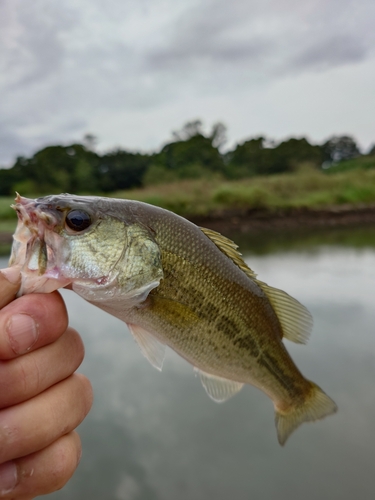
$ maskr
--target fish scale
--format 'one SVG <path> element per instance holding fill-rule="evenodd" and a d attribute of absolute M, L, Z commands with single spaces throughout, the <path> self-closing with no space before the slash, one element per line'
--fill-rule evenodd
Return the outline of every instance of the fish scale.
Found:
<path fill-rule="evenodd" d="M 284 346 L 283 338 L 302 343 L 306 342 L 312 327 L 311 315 L 297 300 L 259 280 L 254 272 L 246 265 L 233 242 L 213 231 L 199 227 L 171 212 L 136 201 L 77 196 L 65 194 L 30 200 L 19 196 L 16 201 L 19 222 L 15 233 L 11 264 L 22 266 L 22 293 L 51 291 L 67 284 L 86 300 L 126 322 L 143 353 L 155 368 L 161 369 L 167 345 L 194 366 L 208 395 L 217 402 L 224 401 L 239 391 L 245 383 L 256 386 L 272 399 L 275 409 L 275 420 L 280 444 L 284 444 L 287 438 L 301 423 L 320 419 L 336 411 L 336 405 L 317 385 L 303 377 Z M 39 270 L 29 266 L 28 245 L 37 229 L 44 239 L 39 246 L 34 246 L 34 264 L 39 262 Z M 76 227 L 75 220 L 86 222 Z"/>

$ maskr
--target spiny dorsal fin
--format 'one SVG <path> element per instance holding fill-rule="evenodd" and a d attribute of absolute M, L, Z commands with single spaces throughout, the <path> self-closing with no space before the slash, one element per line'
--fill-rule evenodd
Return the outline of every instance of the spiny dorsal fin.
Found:
<path fill-rule="evenodd" d="M 247 265 L 244 261 L 241 253 L 237 251 L 238 246 L 231 240 L 225 237 L 219 233 L 215 231 L 205 228 L 200 227 L 201 231 L 229 258 L 244 272 L 252 279 L 255 279 L 257 275 Z"/>
<path fill-rule="evenodd" d="M 311 332 L 313 323 L 311 315 L 307 309 L 295 299 L 282 290 L 270 286 L 256 278 L 256 273 L 249 268 L 242 258 L 241 254 L 237 250 L 238 246 L 233 242 L 219 233 L 205 228 L 200 228 L 204 234 L 212 240 L 218 248 L 240 268 L 247 276 L 258 284 L 267 296 L 279 320 L 284 337 L 291 341 L 298 343 L 306 343 Z"/>

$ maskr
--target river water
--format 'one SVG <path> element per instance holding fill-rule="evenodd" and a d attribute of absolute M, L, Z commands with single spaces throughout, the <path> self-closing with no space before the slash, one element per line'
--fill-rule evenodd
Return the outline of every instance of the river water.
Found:
<path fill-rule="evenodd" d="M 339 410 L 337 414 L 317 423 L 302 425 L 282 448 L 277 443 L 272 403 L 264 394 L 248 386 L 225 404 L 217 405 L 208 398 L 189 365 L 172 352 L 168 352 L 162 373 L 157 372 L 142 355 L 124 324 L 83 301 L 72 292 L 62 291 L 68 306 L 71 325 L 79 330 L 86 345 L 86 356 L 80 370 L 92 380 L 95 397 L 93 409 L 80 428 L 83 445 L 83 456 L 78 471 L 64 489 L 45 498 L 53 500 L 201 500 L 285 499 L 330 500 L 374 499 L 375 491 L 375 247 L 372 231 L 368 229 L 363 232 L 341 232 L 339 237 L 306 234 L 301 236 L 238 236 L 247 262 L 263 281 L 287 291 L 308 307 L 314 318 L 314 330 L 308 345 L 300 346 L 286 341 L 287 348 L 304 375 L 319 384 L 337 403 Z"/>

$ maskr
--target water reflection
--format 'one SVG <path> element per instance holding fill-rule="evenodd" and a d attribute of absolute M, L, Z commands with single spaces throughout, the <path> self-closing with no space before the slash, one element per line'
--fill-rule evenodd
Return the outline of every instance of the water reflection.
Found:
<path fill-rule="evenodd" d="M 327 226 L 319 228 L 304 228 L 281 230 L 270 230 L 251 233 L 235 233 L 226 235 L 231 238 L 239 245 L 242 252 L 261 255 L 278 252 L 295 251 L 311 252 L 322 246 L 336 246 L 350 248 L 375 248 L 375 232 L 372 227 L 364 226 L 351 227 L 350 229 L 346 227 L 339 227 L 331 228 Z"/>
<path fill-rule="evenodd" d="M 375 451 L 375 293 L 375 250 L 366 238 L 366 244 L 360 248 L 347 244 L 320 245 L 318 241 L 287 248 L 287 243 L 269 251 L 254 249 L 253 241 L 247 241 L 247 261 L 261 279 L 294 295 L 310 309 L 314 317 L 314 334 L 306 347 L 286 342 L 288 349 L 304 375 L 318 383 L 339 405 L 339 414 L 315 424 L 304 425 L 292 435 L 285 448 L 279 447 L 273 422 L 273 405 L 264 394 L 249 386 L 225 404 L 217 405 L 208 398 L 189 365 L 172 353 L 168 354 L 162 374 L 157 373 L 142 356 L 123 323 L 90 306 L 71 292 L 64 292 L 72 323 L 82 334 L 86 347 L 86 357 L 81 369 L 92 380 L 95 396 L 94 408 L 80 428 L 84 453 L 78 472 L 63 490 L 47 497 L 56 500 L 101 499 L 128 500 L 149 499 L 178 500 L 235 499 L 329 499 L 334 500 L 373 499 L 375 480 L 373 460 Z"/>

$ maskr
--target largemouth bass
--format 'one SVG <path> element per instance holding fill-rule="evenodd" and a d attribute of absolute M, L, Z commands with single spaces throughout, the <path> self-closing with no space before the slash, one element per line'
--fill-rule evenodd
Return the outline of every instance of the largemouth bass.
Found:
<path fill-rule="evenodd" d="M 312 318 L 306 308 L 286 293 L 259 280 L 254 272 L 245 264 L 234 243 L 216 232 L 202 228 L 166 210 L 135 201 L 61 194 L 31 200 L 18 196 L 14 207 L 18 213 L 19 222 L 15 233 L 10 265 L 22 266 L 22 283 L 19 295 L 35 292 L 49 292 L 68 285 L 84 299 L 126 322 L 141 350 L 154 367 L 161 370 L 167 345 L 194 366 L 208 395 L 217 402 L 225 401 L 240 390 L 245 383 L 257 386 L 274 402 L 276 427 L 280 444 L 284 444 L 287 438 L 301 423 L 320 419 L 336 411 L 336 405 L 316 384 L 304 378 L 292 360 L 282 341 L 284 337 L 294 342 L 305 343 L 312 329 Z"/>

